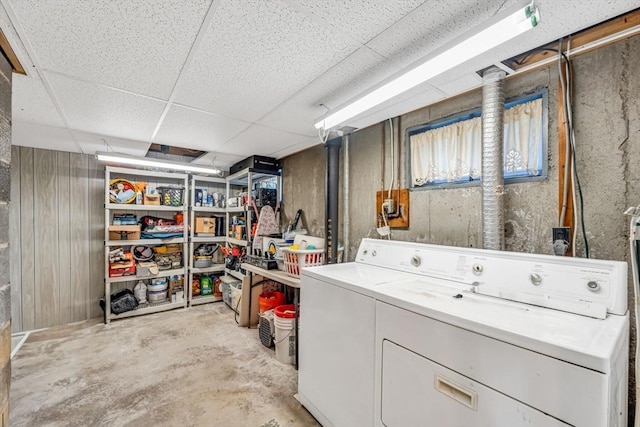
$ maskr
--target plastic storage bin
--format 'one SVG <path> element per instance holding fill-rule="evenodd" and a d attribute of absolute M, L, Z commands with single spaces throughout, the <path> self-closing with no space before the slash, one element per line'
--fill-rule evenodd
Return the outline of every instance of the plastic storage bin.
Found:
<path fill-rule="evenodd" d="M 237 313 L 240 311 L 239 303 L 242 291 L 242 283 L 236 279 L 229 276 L 221 276 L 221 290 L 223 297 L 223 302 L 229 307 Z"/>
<path fill-rule="evenodd" d="M 285 304 L 285 294 L 281 292 L 262 292 L 259 296 L 259 312 L 263 313 L 269 310 L 274 309 L 279 306 Z"/>
<path fill-rule="evenodd" d="M 282 248 L 283 255 L 283 259 L 286 273 L 293 277 L 300 277 L 300 273 L 302 268 L 324 265 L 325 257 L 324 249 L 301 250 L 297 250 L 286 248 Z"/>
<path fill-rule="evenodd" d="M 183 206 L 183 198 L 184 188 L 178 187 L 158 187 L 157 189 L 160 194 L 160 204 L 167 206 Z"/>

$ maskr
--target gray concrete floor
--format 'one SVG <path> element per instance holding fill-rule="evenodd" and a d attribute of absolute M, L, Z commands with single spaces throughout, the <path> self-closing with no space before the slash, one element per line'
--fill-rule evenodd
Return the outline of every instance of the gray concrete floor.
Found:
<path fill-rule="evenodd" d="M 293 397 L 297 388 L 297 373 L 292 366 L 279 363 L 275 358 L 274 351 L 261 345 L 256 329 L 238 328 L 231 311 L 220 302 L 196 307 L 117 321 L 106 326 L 98 321 L 83 322 L 32 333 L 12 361 L 12 381 L 10 397 L 10 426 L 254 426 L 258 427 L 319 426 L 317 422 Z"/>

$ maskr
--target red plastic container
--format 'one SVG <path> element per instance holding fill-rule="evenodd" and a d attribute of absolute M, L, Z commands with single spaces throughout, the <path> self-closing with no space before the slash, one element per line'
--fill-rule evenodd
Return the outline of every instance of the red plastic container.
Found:
<path fill-rule="evenodd" d="M 281 292 L 262 292 L 259 297 L 259 310 L 261 314 L 266 311 L 277 307 L 285 303 L 285 294 Z"/>
<path fill-rule="evenodd" d="M 276 307 L 274 311 L 276 317 L 291 319 L 295 317 L 295 305 L 291 304 L 287 304 L 289 305 L 281 305 Z"/>

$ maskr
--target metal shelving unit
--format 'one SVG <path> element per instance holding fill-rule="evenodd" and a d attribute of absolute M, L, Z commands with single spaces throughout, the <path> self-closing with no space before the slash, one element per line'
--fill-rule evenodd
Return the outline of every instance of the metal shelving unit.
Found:
<path fill-rule="evenodd" d="M 171 294 L 164 302 L 140 304 L 136 309 L 116 315 L 111 312 L 110 296 L 113 291 L 126 287 L 132 288 L 138 280 L 147 280 L 157 277 L 167 277 L 181 274 L 183 278 L 183 289 L 187 290 L 186 281 L 188 274 L 186 261 L 188 238 L 186 226 L 181 237 L 162 239 L 110 240 L 109 235 L 109 227 L 112 222 L 113 214 L 120 212 L 135 212 L 139 215 L 151 215 L 169 219 L 171 212 L 183 214 L 183 220 L 187 219 L 187 211 L 186 195 L 188 184 L 187 175 L 183 174 L 148 171 L 106 166 L 105 171 L 105 213 L 104 217 L 105 233 L 104 243 L 105 247 L 105 273 L 104 277 L 105 295 L 105 313 L 104 320 L 107 324 L 113 320 L 165 311 L 178 308 L 185 308 L 187 304 L 186 291 L 184 301 L 171 302 Z M 129 247 L 137 245 L 156 246 L 167 244 L 182 244 L 183 267 L 178 269 L 162 270 L 157 275 L 140 277 L 136 275 L 112 277 L 109 276 L 109 251 L 116 247 Z M 182 206 L 122 204 L 112 203 L 109 197 L 110 181 L 115 178 L 121 178 L 136 182 L 146 182 L 158 186 L 178 186 L 183 188 Z"/>
<path fill-rule="evenodd" d="M 227 243 L 245 247 L 248 254 L 252 254 L 251 226 L 257 219 L 250 202 L 252 199 L 252 192 L 257 183 L 258 186 L 263 182 L 269 182 L 277 191 L 277 200 L 282 200 L 282 188 L 281 173 L 273 171 L 271 172 L 247 168 L 231 175 L 226 178 L 227 186 L 227 203 L 231 197 L 235 197 L 246 192 L 246 202 L 234 207 L 227 206 L 227 224 L 228 232 L 232 224 L 232 217 L 236 214 L 242 214 L 245 224 L 245 229 L 244 238 L 240 239 L 231 235 L 227 238 Z"/>
<path fill-rule="evenodd" d="M 222 297 L 213 295 L 193 295 L 193 286 L 194 276 L 198 275 L 216 273 L 224 273 L 225 267 L 223 263 L 215 263 L 210 266 L 205 268 L 198 268 L 194 266 L 194 251 L 201 244 L 205 244 L 209 243 L 223 245 L 226 243 L 226 209 L 220 206 L 225 202 L 227 193 L 226 190 L 226 181 L 224 178 L 208 177 L 193 175 L 189 181 L 189 222 L 190 226 L 189 235 L 189 250 L 188 255 L 189 265 L 188 284 L 188 301 L 190 306 L 213 302 L 222 301 Z M 222 232 L 207 233 L 207 235 L 198 235 L 195 231 L 197 217 L 219 218 L 223 221 Z M 218 193 L 221 195 L 215 199 L 218 206 L 196 206 L 196 190 L 206 190 L 207 194 Z"/>
<path fill-rule="evenodd" d="M 199 244 L 209 243 L 230 246 L 234 245 L 242 247 L 248 254 L 252 254 L 251 225 L 257 220 L 250 202 L 255 184 L 267 180 L 274 181 L 272 185 L 276 187 L 278 200 L 281 200 L 281 177 L 279 173 L 260 171 L 248 168 L 225 178 L 210 177 L 172 173 L 147 171 L 115 167 L 106 167 L 105 203 L 105 298 L 106 302 L 105 323 L 118 319 L 158 312 L 200 304 L 221 301 L 223 297 L 211 295 L 194 296 L 192 286 L 194 275 L 218 273 L 232 276 L 244 282 L 247 276 L 240 271 L 228 269 L 224 263 L 217 262 L 206 268 L 194 267 L 194 251 Z M 166 244 L 182 244 L 183 267 L 179 269 L 165 270 L 154 276 L 139 277 L 135 275 L 116 277 L 109 277 L 109 251 L 115 247 L 127 247 L 137 245 L 156 246 Z M 125 287 L 131 288 L 139 280 L 147 280 L 157 277 L 167 277 L 176 275 L 183 275 L 184 301 L 172 303 L 170 298 L 165 302 L 140 304 L 137 309 L 117 315 L 110 312 L 110 296 L 113 291 Z M 181 237 L 162 239 L 109 240 L 109 229 L 114 213 L 134 213 L 138 215 L 150 215 L 169 218 L 171 212 L 181 212 L 186 226 Z M 115 177 L 127 179 L 134 182 L 142 181 L 152 183 L 157 186 L 178 185 L 185 189 L 181 206 L 121 204 L 112 203 L 109 198 L 109 182 Z M 215 232 L 198 235 L 195 230 L 198 217 L 222 218 L 223 226 Z M 217 206 L 196 206 L 196 189 L 219 193 Z M 245 226 L 241 240 L 232 234 L 231 220 L 235 216 L 240 217 Z M 227 204 L 230 198 L 237 197 L 242 193 L 246 193 L 246 203 L 231 207 Z"/>

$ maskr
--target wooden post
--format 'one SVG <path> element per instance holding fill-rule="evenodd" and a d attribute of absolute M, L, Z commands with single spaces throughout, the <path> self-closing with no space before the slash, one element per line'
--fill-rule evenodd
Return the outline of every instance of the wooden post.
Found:
<path fill-rule="evenodd" d="M 570 156 L 566 158 L 566 145 L 570 144 L 569 137 L 565 132 L 564 104 L 563 99 L 562 86 L 559 80 L 558 85 L 558 121 L 558 172 L 559 176 L 558 195 L 558 215 L 562 210 L 563 204 L 564 180 L 565 168 L 569 168 L 569 177 L 571 177 L 572 170 L 571 159 L 572 152 L 570 148 Z M 566 212 L 564 223 L 559 226 L 569 227 L 574 233 L 574 209 L 572 195 L 573 189 L 571 183 L 571 178 L 567 183 L 569 193 L 568 194 Z M 572 242 L 573 234 L 569 242 L 569 248 L 564 256 L 571 256 L 572 252 Z M 562 72 L 564 73 L 566 69 L 566 64 L 562 63 Z"/>

